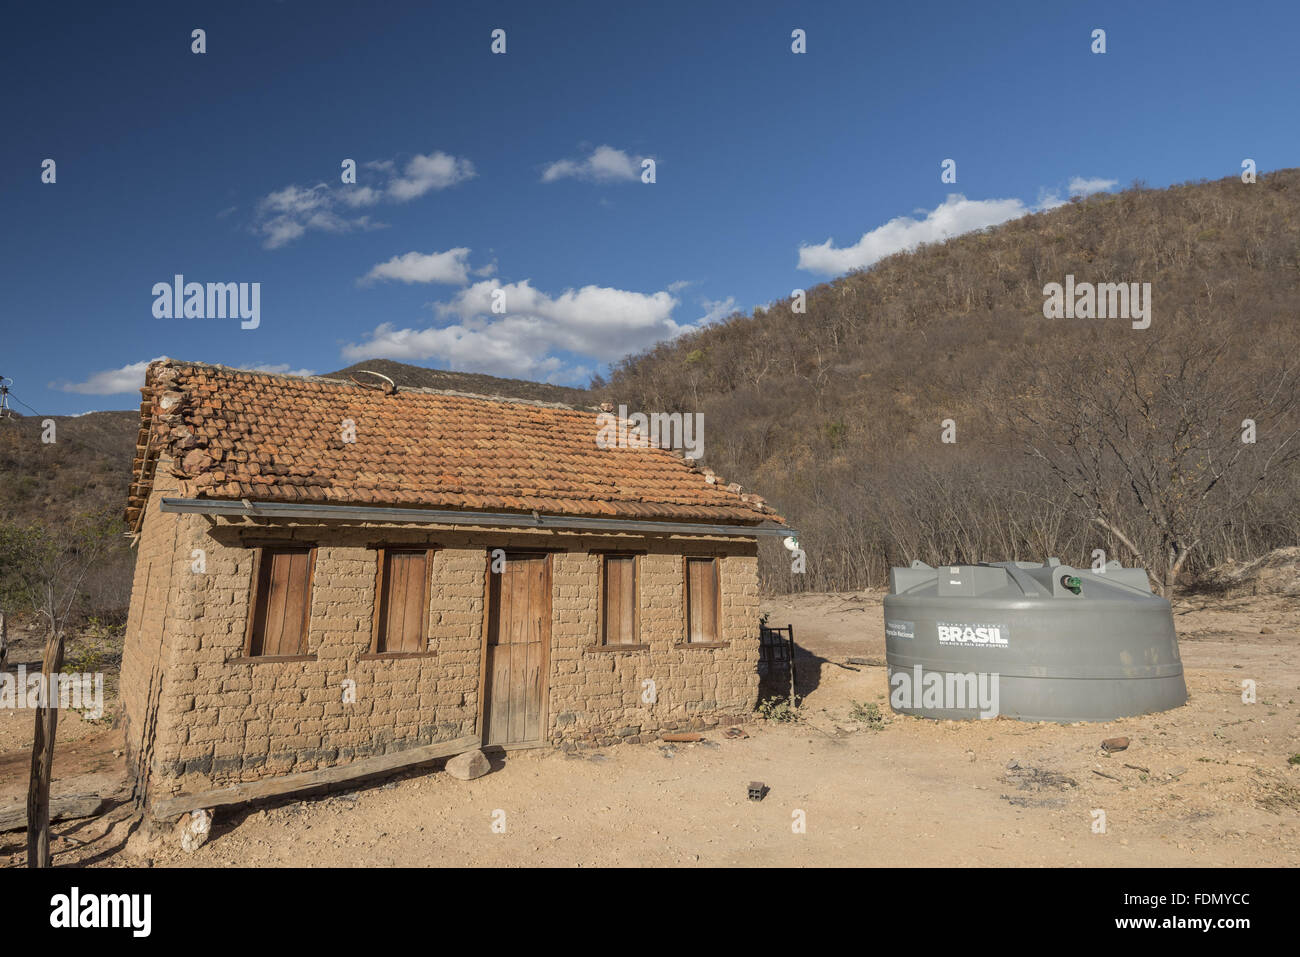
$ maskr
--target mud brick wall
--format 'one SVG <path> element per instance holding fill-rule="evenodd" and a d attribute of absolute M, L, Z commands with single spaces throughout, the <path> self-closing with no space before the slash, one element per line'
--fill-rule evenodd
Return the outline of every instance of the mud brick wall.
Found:
<path fill-rule="evenodd" d="M 425 544 L 411 534 L 378 536 L 374 529 L 314 530 L 267 533 L 277 540 L 318 541 L 312 586 L 306 660 L 260 661 L 243 658 L 255 550 L 240 539 L 213 532 L 201 545 L 207 552 L 207 573 L 188 576 L 191 601 L 175 639 L 173 665 L 164 695 L 156 762 L 164 791 L 175 791 L 304 771 L 475 733 L 482 622 L 484 552 L 440 549 L 433 556 L 429 641 L 422 657 L 369 658 L 378 553 L 367 545 L 378 539 Z"/>
<path fill-rule="evenodd" d="M 752 546 L 699 553 L 720 555 L 721 641 L 726 647 L 682 647 L 685 641 L 683 560 L 681 551 L 644 554 L 638 558 L 640 641 L 646 648 L 628 651 L 598 648 L 600 555 L 570 553 L 553 556 L 553 622 L 550 687 L 550 733 L 552 744 L 567 748 L 609 745 L 622 741 L 638 743 L 654 738 L 660 731 L 698 729 L 744 719 L 756 706 L 758 691 L 758 583 L 757 562 Z M 653 690 L 653 701 L 644 700 Z"/>
<path fill-rule="evenodd" d="M 119 682 L 120 718 L 125 731 L 128 772 L 137 779 L 147 759 L 146 746 L 152 726 L 151 714 L 159 699 L 170 658 L 169 633 L 170 592 L 179 566 L 183 572 L 189 560 L 177 552 L 178 525 L 182 516 L 161 513 L 158 506 L 161 496 L 176 494 L 177 483 L 169 474 L 168 461 L 159 462 L 155 485 L 156 493 L 150 498 L 136 548 L 137 552 Z"/>
<path fill-rule="evenodd" d="M 488 550 L 545 547 L 552 553 L 552 627 L 546 740 L 565 748 L 646 740 L 661 731 L 744 720 L 757 702 L 758 592 L 756 545 L 742 538 L 679 545 L 633 538 L 351 524 L 250 526 L 158 512 L 155 488 L 141 538 L 122 686 L 129 733 L 140 737 L 151 658 L 163 660 L 154 748 L 135 752 L 150 763 L 150 793 L 159 796 L 308 770 L 477 733 Z M 272 541 L 316 544 L 306 660 L 252 661 L 243 658 L 256 545 Z M 370 658 L 378 543 L 434 547 L 427 648 L 420 657 Z M 639 559 L 641 651 L 591 651 L 598 641 L 599 557 L 592 548 L 647 549 Z M 720 557 L 722 647 L 678 648 L 684 638 L 682 549 Z M 171 572 L 170 599 L 162 603 L 162 586 L 152 583 L 145 603 L 143 578 L 158 581 L 160 566 Z M 647 678 L 655 683 L 655 702 L 641 700 Z M 192 570 L 194 549 L 203 550 L 203 571 Z M 344 702 L 345 681 L 355 682 L 355 701 Z"/>

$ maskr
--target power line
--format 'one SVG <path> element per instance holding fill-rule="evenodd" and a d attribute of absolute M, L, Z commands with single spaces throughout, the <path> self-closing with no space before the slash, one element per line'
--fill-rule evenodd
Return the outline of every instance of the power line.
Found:
<path fill-rule="evenodd" d="M 17 402 L 29 410 L 34 415 L 40 416 L 42 414 L 19 398 L 13 393 L 9 391 L 9 395 Z"/>
<path fill-rule="evenodd" d="M 13 400 L 28 411 L 32 413 L 32 415 L 39 415 L 41 414 L 25 402 L 12 393 L 8 393 L 13 396 Z"/>

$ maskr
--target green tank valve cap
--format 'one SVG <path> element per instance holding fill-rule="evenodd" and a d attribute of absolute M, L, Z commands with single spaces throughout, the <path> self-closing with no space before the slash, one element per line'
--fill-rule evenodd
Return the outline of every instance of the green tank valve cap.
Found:
<path fill-rule="evenodd" d="M 1074 594 L 1079 595 L 1081 591 L 1081 579 L 1076 576 L 1067 575 L 1062 577 L 1061 582 L 1063 586 Z"/>

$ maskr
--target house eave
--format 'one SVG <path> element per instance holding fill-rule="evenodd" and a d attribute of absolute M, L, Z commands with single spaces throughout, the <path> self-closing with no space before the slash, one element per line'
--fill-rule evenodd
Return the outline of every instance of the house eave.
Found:
<path fill-rule="evenodd" d="M 754 537 L 767 535 L 798 536 L 797 530 L 783 524 L 767 521 L 751 525 L 694 523 L 571 516 L 533 513 L 528 514 L 324 504 L 299 504 L 229 500 L 163 497 L 159 509 L 164 512 L 200 514 L 217 517 L 294 519 L 309 521 L 351 521 L 483 527 L 507 527 L 535 529 L 609 531 L 670 535 L 715 535 L 737 537 Z"/>

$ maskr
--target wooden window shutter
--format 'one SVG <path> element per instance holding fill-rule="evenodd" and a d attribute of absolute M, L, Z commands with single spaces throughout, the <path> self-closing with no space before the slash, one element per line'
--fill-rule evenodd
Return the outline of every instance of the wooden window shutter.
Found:
<path fill-rule="evenodd" d="M 425 549 L 380 549 L 375 651 L 381 653 L 413 653 L 426 651 L 427 615 L 429 601 L 428 586 L 430 567 L 430 553 Z"/>
<path fill-rule="evenodd" d="M 266 547 L 261 550 L 258 563 L 257 579 L 248 651 L 249 656 L 291 656 L 308 654 L 307 636 L 310 615 L 312 570 L 314 565 L 314 549 L 309 547 Z"/>
<path fill-rule="evenodd" d="M 638 629 L 637 586 L 636 578 L 637 560 L 635 555 L 603 555 L 602 560 L 603 571 L 602 600 L 603 644 L 610 645 L 634 644 L 638 642 Z"/>
<path fill-rule="evenodd" d="M 713 558 L 687 558 L 685 581 L 686 594 L 687 642 L 720 642 L 719 621 L 719 593 L 717 560 Z"/>

